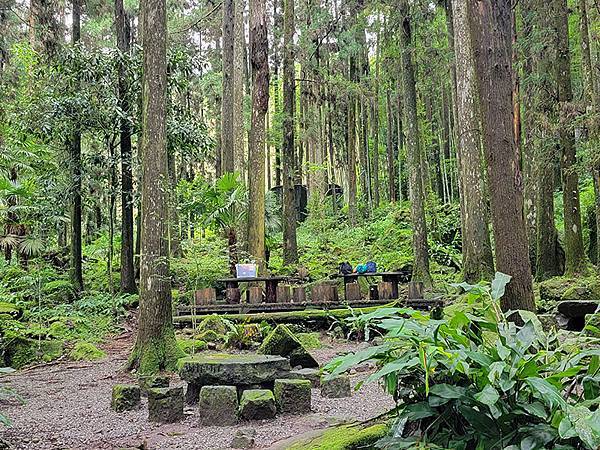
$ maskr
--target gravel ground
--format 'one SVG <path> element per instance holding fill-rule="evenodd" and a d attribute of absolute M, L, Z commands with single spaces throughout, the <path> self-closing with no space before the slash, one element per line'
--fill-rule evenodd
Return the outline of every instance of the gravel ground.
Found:
<path fill-rule="evenodd" d="M 267 448 L 278 441 L 342 421 L 367 420 L 393 407 L 393 401 L 375 384 L 365 385 L 350 398 L 340 399 L 329 399 L 321 397 L 318 389 L 313 389 L 312 413 L 304 416 L 278 416 L 275 420 L 241 423 L 235 427 L 205 427 L 198 425 L 198 412 L 192 408 L 186 410 L 186 418 L 181 424 L 159 425 L 147 422 L 146 400 L 142 400 L 142 407 L 138 410 L 118 414 L 110 409 L 111 391 L 113 384 L 132 381 L 129 375 L 122 371 L 131 343 L 131 335 L 125 335 L 108 344 L 108 358 L 92 363 L 66 362 L 34 368 L 0 378 L 0 386 L 9 385 L 25 398 L 24 406 L 14 402 L 0 404 L 1 410 L 11 418 L 13 425 L 8 429 L 0 429 L 0 437 L 11 443 L 14 449 L 117 449 L 125 447 L 138 447 L 145 443 L 148 449 L 227 449 L 237 429 L 251 429 L 256 431 L 256 448 Z M 311 352 L 320 363 L 325 363 L 341 352 L 357 350 L 358 344 L 328 342 L 323 348 Z M 370 373 L 373 369 L 352 374 L 352 382 L 356 383 Z"/>

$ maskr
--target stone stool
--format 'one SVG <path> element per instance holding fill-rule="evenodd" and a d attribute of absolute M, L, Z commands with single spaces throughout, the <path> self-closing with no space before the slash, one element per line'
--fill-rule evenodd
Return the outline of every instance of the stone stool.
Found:
<path fill-rule="evenodd" d="M 283 413 L 294 414 L 302 414 L 310 412 L 311 408 L 311 383 L 309 380 L 297 379 L 276 379 L 274 385 L 274 395 L 278 410 Z"/>
<path fill-rule="evenodd" d="M 351 396 L 351 389 L 349 376 L 346 374 L 343 374 L 336 376 L 328 378 L 329 377 L 321 377 L 321 394 L 323 397 L 334 398 L 340 398 L 347 397 Z"/>
<path fill-rule="evenodd" d="M 200 423 L 207 426 L 226 426 L 235 425 L 238 420 L 238 403 L 237 390 L 235 386 L 203 386 L 200 391 L 199 403 Z"/>
<path fill-rule="evenodd" d="M 130 385 L 118 384 L 113 386 L 111 404 L 111 408 L 117 412 L 122 412 L 135 409 L 139 406 L 141 397 L 141 390 L 139 386 L 135 385 Z"/>
<path fill-rule="evenodd" d="M 240 413 L 241 417 L 247 420 L 252 420 L 271 419 L 275 417 L 276 413 L 276 406 L 274 396 L 271 390 L 263 389 L 251 389 L 243 391 L 240 403 Z"/>
<path fill-rule="evenodd" d="M 183 410 L 184 400 L 183 387 L 175 387 L 173 388 L 152 388 L 148 389 L 148 404 L 149 416 L 148 420 L 152 422 L 171 423 L 179 421 L 183 418 Z"/>

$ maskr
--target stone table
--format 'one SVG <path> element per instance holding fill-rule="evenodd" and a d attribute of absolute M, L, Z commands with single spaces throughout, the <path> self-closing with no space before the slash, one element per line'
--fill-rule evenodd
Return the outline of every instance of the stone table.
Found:
<path fill-rule="evenodd" d="M 178 363 L 179 376 L 188 383 L 186 398 L 188 403 L 197 403 L 201 386 L 210 385 L 234 385 L 240 390 L 255 387 L 260 387 L 272 389 L 275 379 L 285 378 L 291 369 L 288 359 L 280 356 L 251 354 L 231 354 L 217 353 L 194 356 L 180 359 Z"/>

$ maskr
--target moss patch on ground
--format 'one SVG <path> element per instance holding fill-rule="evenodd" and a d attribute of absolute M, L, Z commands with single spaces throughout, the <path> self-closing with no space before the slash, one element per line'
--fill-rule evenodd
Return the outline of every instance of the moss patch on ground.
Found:
<path fill-rule="evenodd" d="M 288 450 L 353 450 L 361 448 L 371 448 L 376 441 L 382 438 L 388 433 L 389 427 L 387 424 L 375 424 L 362 429 L 360 425 L 345 425 L 333 428 L 324 432 L 322 435 L 307 441 L 295 443 Z"/>
<path fill-rule="evenodd" d="M 295 335 L 305 349 L 309 350 L 314 349 L 319 349 L 323 346 L 320 339 L 320 333 L 316 332 L 310 333 L 299 333 Z"/>
<path fill-rule="evenodd" d="M 104 358 L 106 355 L 106 353 L 91 343 L 81 341 L 76 343 L 75 347 L 71 351 L 69 354 L 70 358 L 76 361 L 93 361 Z"/>

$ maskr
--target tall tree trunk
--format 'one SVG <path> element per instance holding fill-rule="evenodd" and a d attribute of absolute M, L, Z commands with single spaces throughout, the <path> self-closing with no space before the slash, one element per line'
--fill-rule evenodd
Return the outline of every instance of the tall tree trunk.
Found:
<path fill-rule="evenodd" d="M 504 311 L 518 309 L 535 310 L 532 278 L 528 255 L 527 237 L 523 209 L 522 177 L 520 172 L 519 157 L 515 148 L 513 120 L 511 60 L 512 56 L 511 43 L 512 9 L 510 0 L 483 0 L 469 3 L 468 19 L 473 48 L 476 76 L 478 84 L 483 130 L 483 139 L 490 190 L 491 209 L 496 251 L 497 270 L 512 276 L 501 302 Z"/>
<path fill-rule="evenodd" d="M 348 190 L 348 217 L 350 225 L 356 225 L 357 221 L 357 191 L 356 168 L 356 99 L 353 92 L 349 91 L 347 96 L 348 100 L 347 125 L 347 156 Z M 349 59 L 349 78 L 351 82 L 356 82 L 356 58 L 352 54 Z"/>
<path fill-rule="evenodd" d="M 535 212 L 536 216 L 536 279 L 543 280 L 562 274 L 562 266 L 557 231 L 555 225 L 554 192 L 555 188 L 554 177 L 557 160 L 556 145 L 551 127 L 554 119 L 555 87 L 553 71 L 556 56 L 554 52 L 555 46 L 553 39 L 552 14 L 548 14 L 546 2 L 542 0 L 521 6 L 528 9 L 533 28 L 537 33 L 536 42 L 532 48 L 532 67 L 534 75 L 529 83 L 533 85 L 533 99 L 530 99 L 532 119 L 529 135 L 532 141 L 527 144 L 533 147 L 533 159 L 534 175 L 537 179 Z"/>
<path fill-rule="evenodd" d="M 379 157 L 379 92 L 380 70 L 380 62 L 379 60 L 381 55 L 380 51 L 381 45 L 380 38 L 380 34 L 378 31 L 376 45 L 375 75 L 373 100 L 371 100 L 372 120 L 371 130 L 372 134 L 373 148 L 371 153 L 373 185 L 373 204 L 375 208 L 379 207 L 380 202 Z"/>
<path fill-rule="evenodd" d="M 244 137 L 245 132 L 244 125 L 244 61 L 245 43 L 244 14 L 245 0 L 234 0 L 234 29 L 233 27 L 234 39 L 233 74 L 233 112 L 232 116 L 233 136 L 234 165 L 235 171 L 239 173 L 242 180 L 246 180 L 246 157 Z"/>
<path fill-rule="evenodd" d="M 461 206 L 462 231 L 463 275 L 466 282 L 475 283 L 483 279 L 491 279 L 494 272 L 493 260 L 484 194 L 485 190 L 481 150 L 480 129 L 478 118 L 478 102 L 471 41 L 468 31 L 467 10 L 467 0 L 453 0 L 452 5 L 453 28 L 455 33 L 454 40 L 457 92 L 458 137 L 457 148 L 460 192 L 462 197 Z"/>
<path fill-rule="evenodd" d="M 561 165 L 563 193 L 565 240 L 565 273 L 569 275 L 580 275 L 586 273 L 588 268 L 588 263 L 584 249 L 579 191 L 579 178 L 576 167 L 577 162 L 573 124 L 571 118 L 571 112 L 573 97 L 571 82 L 571 62 L 569 44 L 569 32 L 567 0 L 554 0 L 556 4 L 556 13 L 557 49 L 558 53 L 556 63 L 559 109 L 559 136 L 561 155 Z"/>
<path fill-rule="evenodd" d="M 598 143 L 600 135 L 600 91 L 595 74 L 592 59 L 590 43 L 590 35 L 588 21 L 588 13 L 587 0 L 578 0 L 580 19 L 581 49 L 582 59 L 582 75 L 584 87 L 584 103 L 587 111 L 592 118 L 588 126 L 589 138 L 592 146 Z M 596 254 L 593 256 L 598 266 L 600 266 L 600 154 L 596 153 L 595 157 L 592 157 L 591 166 L 595 194 L 596 233 L 597 241 L 594 246 L 590 242 L 590 247 L 596 249 Z"/>
<path fill-rule="evenodd" d="M 71 135 L 69 143 L 71 164 L 72 190 L 71 219 L 71 280 L 76 290 L 79 292 L 83 290 L 82 256 L 82 200 L 81 195 L 82 183 L 81 179 L 82 175 L 81 166 L 81 132 L 77 123 L 73 124 L 74 129 Z M 80 28 L 81 0 L 73 0 L 72 4 L 73 8 L 72 17 L 72 44 L 78 44 L 81 35 Z"/>
<path fill-rule="evenodd" d="M 386 141 L 387 166 L 388 180 L 388 197 L 390 202 L 395 202 L 397 198 L 396 184 L 395 163 L 393 139 L 394 125 L 392 104 L 391 103 L 391 98 L 390 89 L 386 89 L 386 116 L 387 120 Z"/>
<path fill-rule="evenodd" d="M 399 7 L 401 22 L 401 28 L 399 34 L 401 56 L 403 104 L 405 128 L 409 184 L 409 194 L 411 205 L 411 214 L 413 233 L 413 253 L 414 257 L 412 277 L 413 281 L 420 281 L 431 287 L 432 282 L 429 270 L 429 249 L 427 239 L 427 226 L 425 214 L 425 199 L 422 179 L 423 163 L 422 152 L 419 141 L 419 137 L 414 69 L 412 55 L 411 21 L 409 9 L 408 0 L 400 0 Z"/>
<path fill-rule="evenodd" d="M 172 321 L 171 286 L 169 267 L 168 217 L 169 181 L 166 141 L 166 102 L 167 86 L 166 45 L 167 37 L 165 0 L 142 0 L 140 5 L 142 29 L 143 57 L 143 92 L 141 149 L 142 169 L 142 200 L 140 296 L 139 326 L 135 344 L 129 362 L 129 367 L 143 374 L 174 369 L 181 352 L 177 347 Z"/>
<path fill-rule="evenodd" d="M 269 82 L 268 47 L 265 0 L 250 0 L 250 60 L 252 71 L 253 88 L 252 93 L 252 112 L 249 149 L 249 156 L 250 170 L 252 174 L 249 178 L 248 243 L 249 254 L 253 256 L 261 268 L 266 264 L 265 251 L 265 116 L 268 110 L 269 98 Z"/>
<path fill-rule="evenodd" d="M 121 61 L 118 68 L 119 80 L 118 86 L 119 104 L 124 114 L 120 121 L 121 184 L 121 199 L 122 223 L 121 227 L 120 290 L 125 293 L 135 293 L 137 290 L 135 282 L 134 257 L 133 208 L 132 146 L 131 141 L 131 128 L 128 116 L 131 110 L 131 103 L 128 96 L 128 84 L 125 63 Z M 124 55 L 130 54 L 131 33 L 128 16 L 123 5 L 123 0 L 115 0 L 115 19 L 118 49 Z"/>
<path fill-rule="evenodd" d="M 222 8 L 223 9 L 222 46 L 222 101 L 221 124 L 221 169 L 223 173 L 235 171 L 234 160 L 234 82 L 233 78 L 234 66 L 234 13 L 235 7 L 234 0 L 224 0 Z"/>
<path fill-rule="evenodd" d="M 296 236 L 296 216 L 294 183 L 295 179 L 294 169 L 295 163 L 295 122 L 294 124 L 296 90 L 295 83 L 294 54 L 294 43 L 295 23 L 294 0 L 284 0 L 284 27 L 283 50 L 283 131 L 282 166 L 283 184 L 282 188 L 283 220 L 283 261 L 285 265 L 297 264 L 298 258 Z"/>

